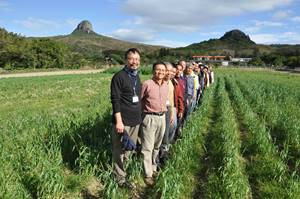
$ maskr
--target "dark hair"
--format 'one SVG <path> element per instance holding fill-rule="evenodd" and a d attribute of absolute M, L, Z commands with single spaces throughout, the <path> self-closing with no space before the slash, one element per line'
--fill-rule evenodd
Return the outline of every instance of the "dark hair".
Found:
<path fill-rule="evenodd" d="M 127 59 L 127 58 L 130 53 L 136 54 L 134 53 L 138 53 L 140 56 L 140 53 L 138 49 L 136 48 L 132 48 L 128 49 L 125 53 L 125 59 Z"/>
<path fill-rule="evenodd" d="M 177 69 L 177 65 L 176 64 L 172 62 L 172 64 L 171 62 L 172 67 Z"/>
<path fill-rule="evenodd" d="M 183 66 L 178 63 L 177 65 L 176 63 L 176 68 L 178 68 L 178 66 L 182 67 L 183 69 Z"/>
<path fill-rule="evenodd" d="M 152 67 L 152 73 L 154 71 L 156 66 L 159 65 L 164 65 L 166 69 L 166 66 L 164 62 L 155 62 Z"/>

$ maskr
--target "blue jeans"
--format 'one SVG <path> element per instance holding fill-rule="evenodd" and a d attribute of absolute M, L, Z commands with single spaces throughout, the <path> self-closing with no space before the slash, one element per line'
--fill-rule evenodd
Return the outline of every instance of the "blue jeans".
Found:
<path fill-rule="evenodd" d="M 170 121 L 171 107 L 167 107 L 167 111 L 165 115 L 166 115 L 166 129 L 162 143 L 161 147 L 159 147 L 163 150 L 168 150 L 168 146 L 173 140 L 177 126 L 177 117 L 176 108 L 174 107 L 172 107 L 173 111 L 173 122 L 171 125 Z"/>
<path fill-rule="evenodd" d="M 193 96 L 188 95 L 186 101 L 185 117 L 184 119 L 186 122 L 191 112 L 194 110 L 196 102 L 197 101 L 193 100 Z"/>
<path fill-rule="evenodd" d="M 170 106 L 167 106 L 167 110 L 165 114 L 166 124 L 165 132 L 164 135 L 162 143 L 160 148 L 163 150 L 168 150 L 168 146 L 170 142 L 169 143 L 169 138 L 170 124 L 171 126 L 170 122 L 170 118 L 171 108 Z"/>

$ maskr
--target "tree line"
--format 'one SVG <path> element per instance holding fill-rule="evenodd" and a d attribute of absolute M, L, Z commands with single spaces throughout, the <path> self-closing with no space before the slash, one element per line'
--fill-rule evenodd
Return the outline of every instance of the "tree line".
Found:
<path fill-rule="evenodd" d="M 26 38 L 18 34 L 9 32 L 2 28 L 0 28 L 0 67 L 6 70 L 25 69 L 36 69 L 59 68 L 79 68 L 89 64 L 89 59 L 84 55 L 80 53 L 72 51 L 66 44 L 47 38 Z M 89 58 L 93 61 L 93 57 Z"/>
<path fill-rule="evenodd" d="M 0 28 L 0 67 L 6 70 L 25 69 L 36 69 L 59 68 L 68 68 L 72 69 L 79 68 L 86 66 L 94 67 L 94 68 L 103 66 L 104 64 L 111 65 L 118 65 L 123 64 L 123 56 L 124 52 L 119 50 L 111 50 L 103 51 L 95 50 L 79 51 L 62 42 L 54 40 L 50 38 L 27 38 L 18 34 L 9 32 L 2 28 Z M 257 50 L 249 49 L 245 51 L 236 51 L 236 56 L 253 58 L 249 65 L 262 67 L 281 67 L 286 66 L 290 68 L 300 67 L 300 45 L 295 45 L 291 47 L 288 45 L 271 45 L 273 52 L 267 53 L 261 53 L 258 47 Z M 169 60 L 175 62 L 179 59 L 184 59 L 189 60 L 194 54 L 207 54 L 214 55 L 214 52 L 209 52 L 204 49 L 182 48 L 173 49 L 167 48 L 162 48 L 151 53 L 143 52 L 142 63 L 144 66 L 157 60 Z M 231 51 L 226 53 L 232 53 Z"/>

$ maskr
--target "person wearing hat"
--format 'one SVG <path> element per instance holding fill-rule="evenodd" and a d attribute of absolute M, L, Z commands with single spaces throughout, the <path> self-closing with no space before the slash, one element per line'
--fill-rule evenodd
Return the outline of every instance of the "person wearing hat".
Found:
<path fill-rule="evenodd" d="M 134 188 L 134 185 L 126 179 L 126 173 L 124 167 L 124 160 L 129 158 L 130 152 L 126 149 L 134 149 L 137 140 L 139 128 L 141 121 L 141 101 L 140 103 L 141 95 L 141 82 L 140 78 L 138 74 L 138 70 L 140 63 L 140 53 L 136 48 L 132 48 L 127 50 L 125 54 L 126 64 L 123 69 L 116 73 L 113 77 L 111 83 L 111 100 L 113 112 L 112 150 L 113 166 L 113 171 L 115 175 L 117 183 L 121 187 Z"/>

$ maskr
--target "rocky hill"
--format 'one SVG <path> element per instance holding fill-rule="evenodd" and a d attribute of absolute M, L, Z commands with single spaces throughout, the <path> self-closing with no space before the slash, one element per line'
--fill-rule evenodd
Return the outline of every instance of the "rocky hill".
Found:
<path fill-rule="evenodd" d="M 114 38 L 98 34 L 98 33 L 94 32 L 92 24 L 89 21 L 85 20 L 80 22 L 72 33 L 68 35 L 52 37 L 54 39 L 62 42 L 70 46 L 72 50 L 81 53 L 105 53 L 113 51 L 125 51 L 129 48 L 135 47 L 136 48 L 143 52 L 152 52 L 161 48 L 163 46 L 158 46 L 142 44 L 138 43 L 131 42 L 119 40 Z"/>
<path fill-rule="evenodd" d="M 77 31 L 81 31 L 85 33 L 91 33 L 95 32 L 93 30 L 92 24 L 87 20 L 83 20 L 85 21 L 80 22 L 77 27 L 73 32 L 74 33 Z"/>
<path fill-rule="evenodd" d="M 225 33 L 220 39 L 222 41 L 229 43 L 236 43 L 234 42 L 249 44 L 249 45 L 254 44 L 256 43 L 250 39 L 250 37 L 243 32 L 237 29 L 236 29 Z"/>
<path fill-rule="evenodd" d="M 192 44 L 186 47 L 174 49 L 175 51 L 186 52 L 202 54 L 222 55 L 251 57 L 257 54 L 270 53 L 274 50 L 270 45 L 261 45 L 256 43 L 250 39 L 250 37 L 243 32 L 239 30 L 235 29 L 227 32 L 221 37 L 218 39 L 210 39 L 210 40 Z"/>

